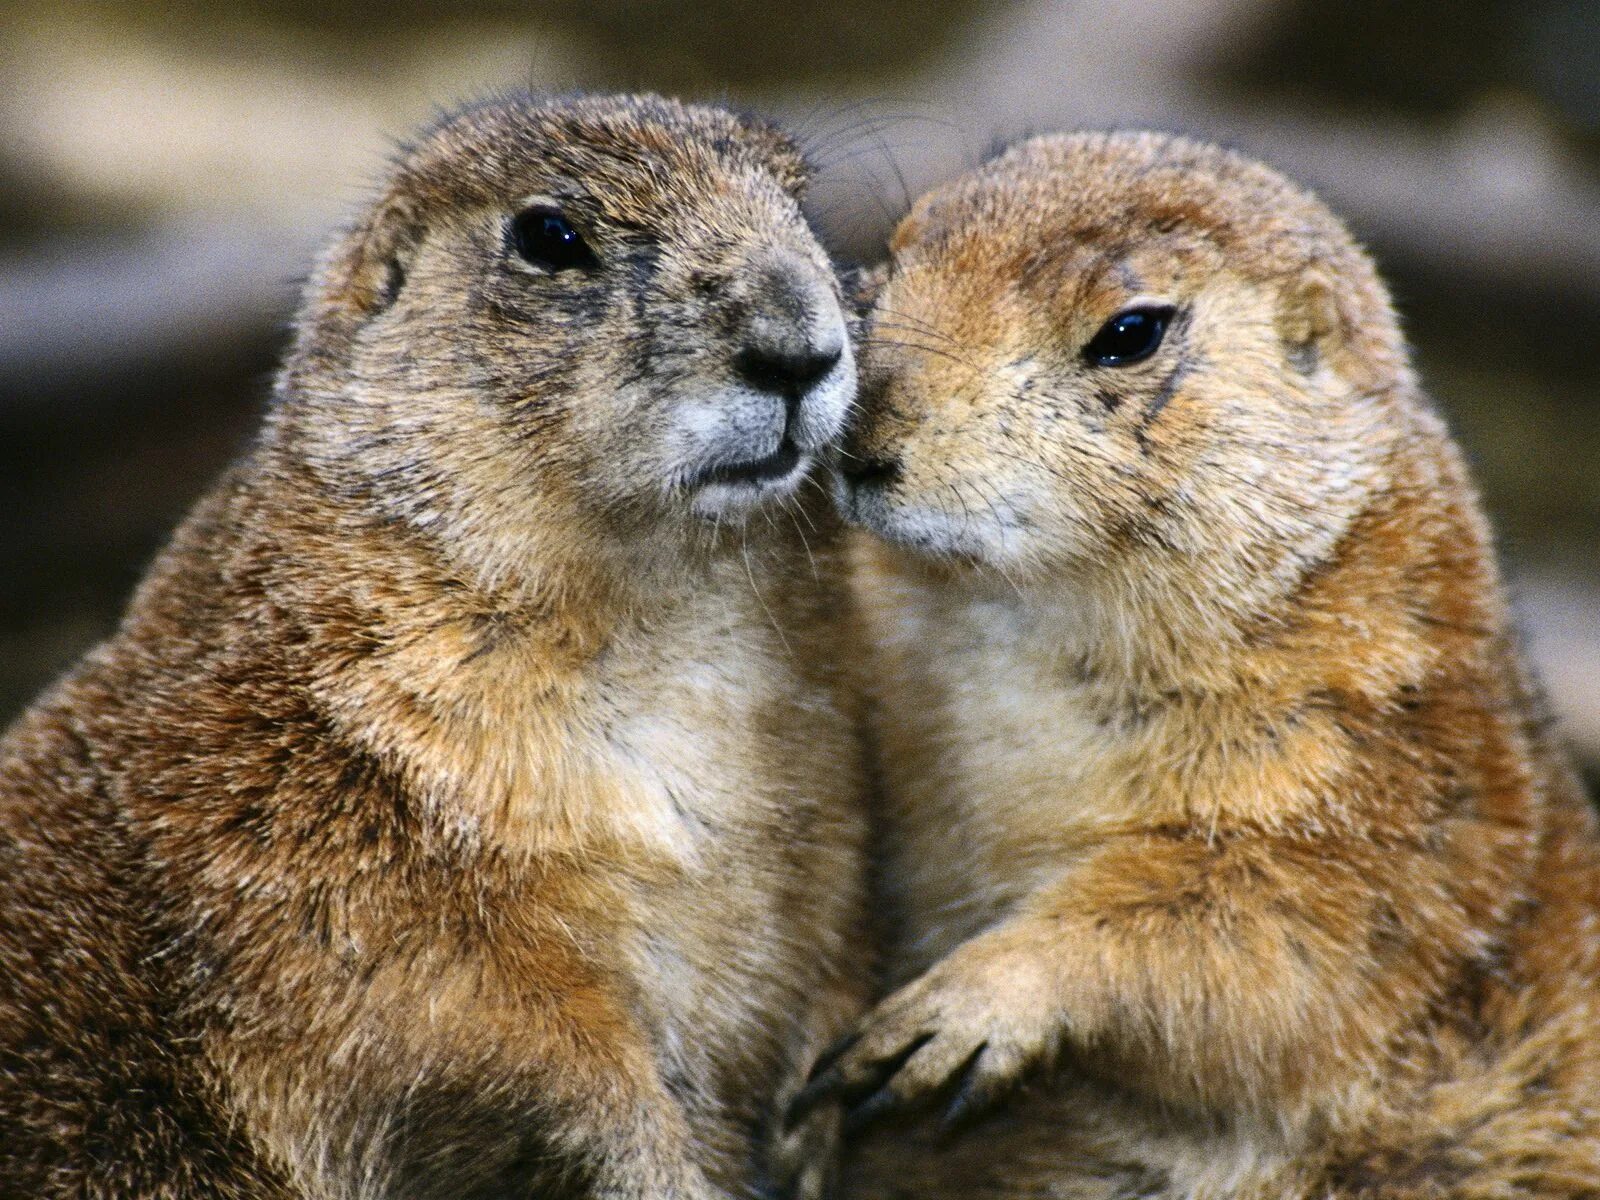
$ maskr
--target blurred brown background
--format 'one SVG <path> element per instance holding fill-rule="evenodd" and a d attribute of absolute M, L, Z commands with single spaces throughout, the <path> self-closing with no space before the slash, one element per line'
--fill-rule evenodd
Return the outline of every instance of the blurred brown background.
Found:
<path fill-rule="evenodd" d="M 319 236 L 364 193 L 391 143 L 435 108 L 501 84 L 600 89 L 647 87 L 772 111 L 804 135 L 822 168 L 813 212 L 842 258 L 871 258 L 909 195 L 974 163 L 997 138 L 1069 126 L 1156 125 L 1224 139 L 1316 185 L 1374 249 L 1395 288 L 1424 373 L 1477 464 L 1536 650 L 1568 736 L 1600 781 L 1600 2 L 1585 0 L 1068 0 L 981 4 L 955 0 L 854 0 L 848 5 L 720 0 L 426 3 L 421 0 L 267 0 L 244 8 L 199 0 L 0 0 L 0 723 L 113 624 L 128 591 L 169 528 L 257 423 L 297 285 Z"/>

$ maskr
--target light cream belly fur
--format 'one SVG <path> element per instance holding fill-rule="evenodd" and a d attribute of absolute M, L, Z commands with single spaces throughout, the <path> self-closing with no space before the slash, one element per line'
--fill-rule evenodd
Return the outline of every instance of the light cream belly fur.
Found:
<path fill-rule="evenodd" d="M 863 585 L 862 606 L 875 649 L 873 722 L 887 768 L 889 863 L 886 871 L 908 938 L 891 957 L 895 983 L 906 980 L 1006 914 L 1011 905 L 1072 864 L 1075 849 L 1137 816 L 1145 736 L 1131 736 L 1097 715 L 1087 697 L 1067 688 L 1071 615 L 1060 612 L 1060 654 L 1041 655 L 1039 618 L 1024 614 L 1021 600 L 953 605 L 924 590 L 879 575 Z"/>
<path fill-rule="evenodd" d="M 858 595 L 874 652 L 872 724 L 885 771 L 887 860 L 883 868 L 895 925 L 888 957 L 891 988 L 912 980 L 963 942 L 1003 919 L 1017 902 L 1069 868 L 1081 850 L 1148 814 L 1152 760 L 1160 740 L 1160 717 L 1134 724 L 1100 706 L 1092 686 L 1074 686 L 1073 615 L 1060 609 L 1040 616 L 1037 605 L 997 589 L 989 601 L 946 602 L 936 593 L 870 568 L 857 574 Z M 1065 1200 L 1192 1200 L 1273 1198 L 1291 1164 L 1262 1150 L 1273 1142 L 1267 1130 L 1248 1130 L 1231 1142 L 1209 1127 L 1186 1131 L 1182 1118 L 1153 1122 L 1148 1105 L 1126 1102 L 1111 1085 L 1079 1075 L 1068 1060 L 1009 1100 L 964 1136 L 945 1137 L 923 1113 L 867 1134 L 848 1171 L 850 1200 L 929 1200 L 942 1196 L 1018 1200 L 1045 1196 Z"/>
<path fill-rule="evenodd" d="M 636 976 L 664 1078 L 682 1084 L 684 1105 L 713 1124 L 723 1119 L 727 1093 L 729 1061 L 781 1054 L 789 1032 L 784 1021 L 802 1005 L 817 969 L 818 951 L 805 952 L 808 940 L 821 944 L 834 930 L 806 928 L 804 910 L 817 903 L 816 889 L 846 882 L 831 878 L 837 848 L 826 844 L 841 801 L 851 796 L 855 767 L 843 750 L 852 734 L 834 698 L 801 678 L 764 617 L 735 640 L 726 627 L 695 630 L 686 640 L 719 649 L 711 659 L 686 654 L 672 670 L 656 671 L 635 694 L 626 682 L 618 689 L 626 699 L 589 747 L 595 762 L 640 818 L 662 871 L 630 882 L 626 893 L 635 910 L 635 934 L 624 950 L 629 973 Z"/>
<path fill-rule="evenodd" d="M 350 1031 L 348 1042 L 417 1043 L 394 1056 L 398 1075 L 377 1086 L 403 1100 L 415 1083 L 418 1062 L 446 1077 L 511 1078 L 542 1067 L 543 1044 L 525 1033 L 542 1019 L 528 1004 L 553 949 L 616 995 L 660 1076 L 685 1109 L 696 1155 L 713 1181 L 746 1178 L 752 1124 L 771 1106 L 779 1080 L 800 1070 L 805 1052 L 794 1035 L 819 976 L 837 967 L 860 858 L 859 766 L 852 728 L 833 689 L 801 671 L 740 569 L 738 588 L 706 589 L 647 627 L 618 636 L 580 671 L 566 672 L 533 637 L 474 658 L 468 632 L 438 627 L 340 682 L 363 698 L 348 710 L 417 713 L 408 727 L 360 730 L 376 753 L 405 760 L 410 786 L 456 823 L 459 839 L 525 855 L 528 875 L 559 877 L 559 900 L 547 902 L 539 884 L 526 890 L 531 911 L 504 918 L 527 933 L 494 949 L 449 940 L 423 957 L 385 958 L 396 931 L 371 924 L 350 939 L 346 954 L 379 963 L 360 990 L 329 993 L 322 1019 Z M 284 1091 L 276 1058 L 239 1063 L 239 1101 L 279 1158 L 320 1195 L 380 1195 L 385 1166 L 353 1142 L 370 1123 Z M 314 1061 L 303 1068 L 310 1079 L 328 1070 Z"/>
<path fill-rule="evenodd" d="M 739 1154 L 751 1110 L 770 1098 L 747 1096 L 752 1073 L 775 1088 L 774 1074 L 800 1069 L 793 1029 L 838 934 L 828 915 L 845 911 L 831 896 L 850 892 L 851 846 L 839 846 L 836 832 L 861 820 L 854 809 L 859 781 L 851 728 L 835 694 L 796 671 L 794 655 L 746 585 L 731 601 L 715 595 L 697 597 L 670 639 L 658 627 L 636 660 L 620 653 L 595 682 L 589 712 L 574 723 L 587 734 L 569 753 L 600 789 L 615 793 L 622 826 L 615 835 L 638 840 L 629 861 L 656 867 L 616 880 L 631 928 L 616 950 L 622 970 L 631 979 L 662 1076 L 682 1102 L 710 1160 Z M 735 1174 L 737 1164 L 706 1162 L 714 1177 Z"/>

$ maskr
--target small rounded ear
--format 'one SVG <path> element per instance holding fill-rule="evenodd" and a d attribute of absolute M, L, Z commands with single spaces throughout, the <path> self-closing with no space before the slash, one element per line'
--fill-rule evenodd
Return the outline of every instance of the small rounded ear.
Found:
<path fill-rule="evenodd" d="M 924 236 L 928 223 L 928 198 L 924 197 L 915 204 L 909 213 L 904 216 L 890 235 L 888 247 L 891 254 L 898 254 Z"/>
<path fill-rule="evenodd" d="M 354 252 L 346 274 L 345 298 L 365 316 L 376 315 L 392 305 L 404 289 L 412 262 L 422 239 L 422 221 L 411 200 L 392 195 L 378 206 L 362 231 L 356 234 Z"/>
<path fill-rule="evenodd" d="M 858 314 L 864 315 L 871 307 L 890 275 L 890 263 L 884 262 L 870 267 L 857 267 L 848 272 L 844 279 L 844 289 L 847 301 Z"/>
<path fill-rule="evenodd" d="M 791 136 L 765 117 L 749 112 L 735 111 L 732 115 L 742 138 L 765 158 L 767 166 L 785 189 L 796 197 L 803 197 L 813 172 L 801 148 Z"/>
<path fill-rule="evenodd" d="M 1324 361 L 1337 369 L 1348 343 L 1344 316 L 1340 309 L 1336 290 L 1317 267 L 1312 267 L 1295 279 L 1285 290 L 1278 316 L 1278 330 L 1291 364 L 1304 375 L 1311 375 Z"/>

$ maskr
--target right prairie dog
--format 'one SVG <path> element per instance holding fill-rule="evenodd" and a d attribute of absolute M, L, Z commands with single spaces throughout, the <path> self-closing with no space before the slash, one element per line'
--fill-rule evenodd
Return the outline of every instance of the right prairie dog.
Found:
<path fill-rule="evenodd" d="M 374 202 L 332 247 L 316 272 L 261 440 L 189 518 L 137 594 L 123 624 L 0 742 L 0 1195 L 164 1200 L 587 1197 L 682 1200 L 757 1196 L 782 1174 L 803 1194 L 817 1194 L 828 1166 L 827 1134 L 776 1145 L 771 1113 L 863 1000 L 861 766 L 835 638 L 840 606 L 831 505 L 807 480 L 839 433 L 855 378 L 834 272 L 799 212 L 805 165 L 786 137 L 759 121 L 652 97 L 537 99 L 515 95 L 448 116 L 405 151 Z"/>
<path fill-rule="evenodd" d="M 1600 1196 L 1600 850 L 1593 815 L 1550 736 L 1515 646 L 1487 532 L 1459 454 L 1413 378 L 1386 292 L 1368 259 L 1320 202 L 1258 163 L 1181 137 L 1089 134 L 1036 139 L 918 202 L 895 236 L 864 352 L 862 422 L 847 446 L 846 511 L 875 537 L 861 546 L 858 581 L 875 650 L 868 663 L 885 788 L 894 991 L 819 1068 L 795 1111 L 841 1096 L 856 1124 L 941 1099 L 959 1121 L 995 1105 L 986 1128 L 942 1139 L 922 1114 L 865 1137 L 848 1194 L 865 1197 L 1544 1197 Z"/>

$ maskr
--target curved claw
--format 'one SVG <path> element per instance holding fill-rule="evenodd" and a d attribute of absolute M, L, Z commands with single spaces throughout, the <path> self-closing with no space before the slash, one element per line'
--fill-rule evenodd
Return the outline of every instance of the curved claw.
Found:
<path fill-rule="evenodd" d="M 978 1063 L 988 1048 L 986 1040 L 977 1046 L 954 1075 L 953 1095 L 939 1122 L 940 1133 L 947 1138 L 953 1138 L 966 1130 L 988 1109 L 995 1099 L 993 1089 L 980 1082 Z"/>
<path fill-rule="evenodd" d="M 835 1081 L 824 1078 L 830 1070 L 861 1038 L 861 1030 L 855 1030 L 837 1039 L 823 1050 L 811 1067 L 803 1087 L 791 1100 L 784 1113 L 781 1124 L 785 1133 L 791 1131 L 833 1092 Z"/>
<path fill-rule="evenodd" d="M 820 1054 L 808 1073 L 807 1082 L 814 1080 L 830 1068 L 861 1040 L 862 1033 L 861 1029 L 856 1029 L 836 1039 Z"/>
<path fill-rule="evenodd" d="M 903 1106 L 904 1098 L 885 1085 L 845 1111 L 843 1119 L 843 1131 L 846 1137 L 854 1137 L 873 1122 Z"/>
<path fill-rule="evenodd" d="M 848 1053 L 849 1045 L 836 1055 L 820 1074 L 816 1074 L 794 1098 L 785 1116 L 786 1123 L 793 1125 L 826 1100 L 841 1100 L 860 1108 L 859 1099 L 879 1092 L 914 1054 L 935 1037 L 934 1033 L 923 1033 L 885 1057 L 860 1064 L 866 1071 L 860 1078 L 851 1080 L 843 1069 L 843 1056 Z M 880 1105 L 886 1111 L 898 1097 L 891 1096 Z M 853 1120 L 853 1114 L 847 1114 L 847 1121 Z M 852 1047 L 858 1038 L 849 1040 Z"/>
<path fill-rule="evenodd" d="M 828 1076 L 811 1078 L 807 1083 L 791 1100 L 784 1114 L 783 1125 L 785 1132 L 792 1130 L 826 1099 L 833 1093 L 838 1081 Z"/>
<path fill-rule="evenodd" d="M 957 1136 L 983 1117 L 998 1098 L 998 1091 L 979 1069 L 979 1061 L 988 1048 L 988 1042 L 982 1042 L 968 1055 L 938 1092 L 951 1097 L 938 1123 L 941 1136 L 947 1139 Z M 891 1073 L 880 1087 L 845 1111 L 843 1132 L 851 1138 L 880 1118 L 908 1108 L 919 1101 L 919 1097 L 905 1095 L 894 1088 L 894 1077 Z"/>
<path fill-rule="evenodd" d="M 846 1135 L 852 1135 L 881 1116 L 906 1105 L 910 1100 L 891 1086 L 897 1074 L 913 1056 L 938 1035 L 923 1032 L 892 1054 L 870 1065 L 874 1069 L 862 1082 L 844 1087 L 840 1093 L 846 1100 L 856 1097 L 844 1115 Z"/>

